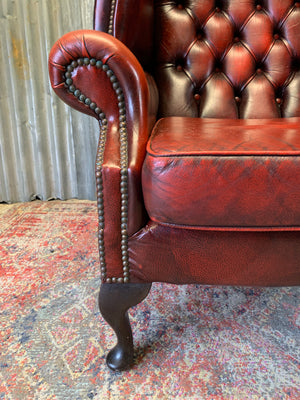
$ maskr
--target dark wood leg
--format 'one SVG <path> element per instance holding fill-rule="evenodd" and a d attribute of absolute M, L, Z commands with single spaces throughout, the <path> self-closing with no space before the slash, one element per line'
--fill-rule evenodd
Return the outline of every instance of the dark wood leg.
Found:
<path fill-rule="evenodd" d="M 151 284 L 108 284 L 104 283 L 101 286 L 99 297 L 99 306 L 102 316 L 112 328 L 117 336 L 117 344 L 108 354 L 106 361 L 109 368 L 116 371 L 121 371 L 130 368 L 133 362 L 133 341 L 132 332 L 127 311 L 131 307 L 135 306 L 146 298 L 151 288 Z"/>

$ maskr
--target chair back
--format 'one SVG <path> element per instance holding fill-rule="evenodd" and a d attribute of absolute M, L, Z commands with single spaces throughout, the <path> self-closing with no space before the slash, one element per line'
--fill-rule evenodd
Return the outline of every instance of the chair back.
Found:
<path fill-rule="evenodd" d="M 139 0 L 111 1 L 97 0 L 95 4 L 95 29 L 107 31 L 125 43 L 134 53 L 145 68 L 154 74 L 160 95 L 159 116 L 183 116 L 209 118 L 261 118 L 300 117 L 300 3 L 287 0 L 219 0 L 183 0 L 179 1 L 161 0 Z"/>

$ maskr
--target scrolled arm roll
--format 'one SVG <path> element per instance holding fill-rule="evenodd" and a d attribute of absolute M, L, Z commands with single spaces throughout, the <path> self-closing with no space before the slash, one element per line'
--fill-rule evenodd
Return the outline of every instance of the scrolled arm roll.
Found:
<path fill-rule="evenodd" d="M 142 199 L 141 182 L 141 171 L 150 130 L 155 120 L 157 105 L 157 91 L 154 81 L 145 74 L 141 66 L 130 50 L 114 37 L 102 32 L 87 30 L 82 30 L 69 33 L 56 42 L 49 55 L 49 73 L 52 87 L 58 96 L 70 106 L 99 120 L 100 128 L 100 136 L 96 162 L 96 173 L 99 225 L 99 248 L 102 277 L 104 282 L 130 282 L 130 269 L 127 248 L 127 238 L 144 225 L 146 218 Z"/>

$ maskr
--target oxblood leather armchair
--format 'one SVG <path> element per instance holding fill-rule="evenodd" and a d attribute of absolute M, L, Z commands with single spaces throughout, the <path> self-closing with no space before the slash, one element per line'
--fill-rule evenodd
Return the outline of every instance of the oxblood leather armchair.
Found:
<path fill-rule="evenodd" d="M 58 95 L 71 106 L 98 119 L 100 127 L 100 137 L 96 163 L 96 172 L 99 218 L 99 243 L 102 280 L 100 295 L 100 308 L 104 317 L 116 332 L 118 342 L 107 358 L 108 367 L 119 370 L 128 368 L 133 360 L 132 334 L 127 316 L 127 309 L 144 299 L 155 281 L 183 284 L 191 283 L 227 285 L 296 285 L 300 282 L 300 3 L 287 0 L 247 0 L 201 1 L 99 0 L 95 2 L 94 31 L 84 30 L 65 35 L 55 44 L 50 54 L 49 67 L 52 86 Z"/>

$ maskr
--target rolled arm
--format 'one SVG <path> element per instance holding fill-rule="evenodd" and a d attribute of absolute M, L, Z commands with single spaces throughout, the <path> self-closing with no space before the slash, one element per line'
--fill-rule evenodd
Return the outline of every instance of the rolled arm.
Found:
<path fill-rule="evenodd" d="M 99 223 L 99 246 L 102 277 L 105 282 L 128 282 L 130 278 L 127 247 L 128 236 L 133 234 L 145 224 L 145 214 L 142 197 L 141 182 L 141 170 L 145 155 L 146 145 L 151 128 L 155 120 L 157 105 L 157 93 L 154 81 L 146 76 L 138 61 L 128 48 L 115 38 L 102 32 L 82 30 L 64 35 L 52 48 L 49 59 L 49 73 L 52 86 L 57 95 L 70 106 L 99 120 L 100 136 L 96 161 L 96 174 Z"/>

